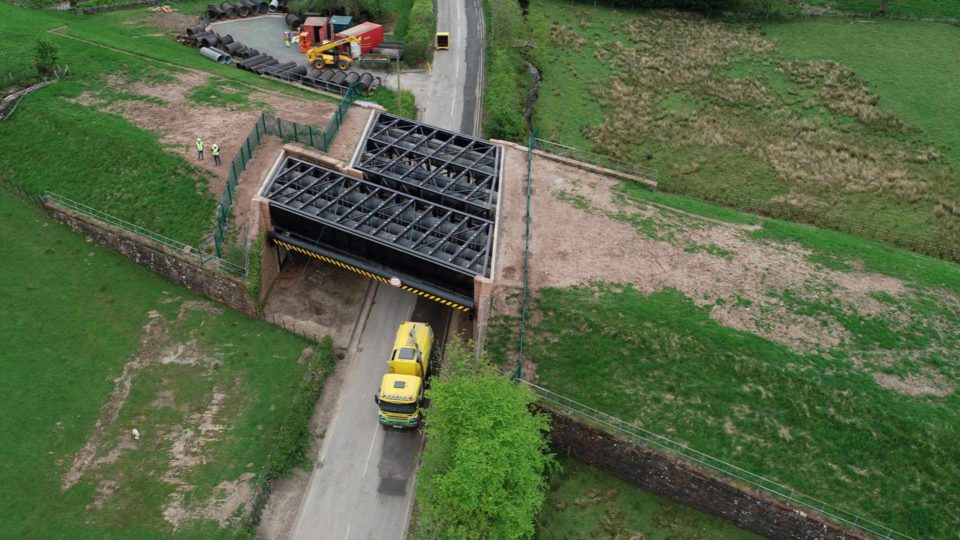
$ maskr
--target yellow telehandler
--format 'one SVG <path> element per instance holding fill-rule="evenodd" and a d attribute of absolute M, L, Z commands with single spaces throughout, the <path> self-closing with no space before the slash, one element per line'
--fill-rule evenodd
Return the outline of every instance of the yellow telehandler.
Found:
<path fill-rule="evenodd" d="M 322 69 L 328 67 L 336 67 L 341 70 L 345 70 L 349 68 L 353 61 L 353 54 L 343 54 L 339 51 L 344 45 L 357 44 L 357 50 L 358 54 L 361 41 L 359 37 L 350 36 L 339 39 L 336 39 L 313 47 L 307 51 L 306 55 L 309 63 L 318 69 Z"/>

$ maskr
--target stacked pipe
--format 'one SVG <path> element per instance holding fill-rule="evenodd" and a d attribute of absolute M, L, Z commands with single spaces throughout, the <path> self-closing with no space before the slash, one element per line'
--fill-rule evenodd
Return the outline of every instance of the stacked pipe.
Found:
<path fill-rule="evenodd" d="M 372 74 L 365 72 L 360 75 L 359 82 L 363 91 L 366 92 L 370 90 L 374 82 L 374 78 Z"/>
<path fill-rule="evenodd" d="M 209 4 L 207 7 L 207 16 L 209 20 L 213 20 L 222 19 L 226 17 L 226 13 L 221 9 L 213 4 Z"/>
<path fill-rule="evenodd" d="M 345 86 L 351 86 L 355 83 L 360 79 L 360 74 L 353 72 L 349 72 L 346 76 L 342 84 Z"/>
<path fill-rule="evenodd" d="M 231 19 L 236 18 L 238 14 L 236 9 L 233 5 L 226 1 L 224 1 L 220 6 L 226 15 L 226 17 Z"/>
<path fill-rule="evenodd" d="M 222 45 L 226 45 L 234 43 L 234 40 L 232 36 L 228 34 L 229 35 L 222 36 L 220 40 L 220 44 Z"/>
<path fill-rule="evenodd" d="M 287 25 L 292 29 L 298 28 L 301 24 L 300 18 L 296 15 L 292 13 L 288 13 L 285 17 L 285 21 Z"/>
<path fill-rule="evenodd" d="M 269 57 L 267 61 L 259 64 L 252 68 L 251 67 L 251 71 L 259 75 L 263 74 L 270 68 L 279 64 L 279 61 L 274 58 Z"/>
<path fill-rule="evenodd" d="M 185 34 L 189 37 L 193 38 L 196 34 L 200 34 L 206 32 L 206 29 L 204 25 L 196 25 L 198 26 L 187 28 Z"/>
<path fill-rule="evenodd" d="M 239 17 L 246 17 L 249 15 L 249 11 L 247 7 L 243 4 L 239 2 L 233 5 L 236 12 Z"/>
<path fill-rule="evenodd" d="M 259 13 L 259 7 L 257 3 L 250 0 L 240 0 L 239 3 L 246 7 L 249 15 L 254 15 Z"/>
<path fill-rule="evenodd" d="M 279 7 L 279 0 L 271 0 L 269 4 L 267 9 L 269 13 L 274 13 L 278 11 Z"/>
<path fill-rule="evenodd" d="M 268 9 L 268 2 L 264 0 L 259 0 L 257 3 L 259 13 L 267 13 Z"/>
<path fill-rule="evenodd" d="M 247 48 L 240 53 L 241 58 L 248 59 L 253 58 L 261 54 L 257 49 Z"/>

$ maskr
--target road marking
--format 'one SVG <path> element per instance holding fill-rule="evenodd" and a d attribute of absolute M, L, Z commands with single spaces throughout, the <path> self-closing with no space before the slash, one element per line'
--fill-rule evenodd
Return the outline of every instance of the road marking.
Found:
<path fill-rule="evenodd" d="M 348 526 L 346 533 L 344 537 L 344 540 L 347 540 L 349 537 L 351 526 Z"/>
<path fill-rule="evenodd" d="M 369 465 L 373 450 L 379 434 L 382 430 L 378 423 L 374 431 L 374 436 L 369 449 L 367 458 L 364 469 L 362 474 L 362 478 L 365 478 Z"/>

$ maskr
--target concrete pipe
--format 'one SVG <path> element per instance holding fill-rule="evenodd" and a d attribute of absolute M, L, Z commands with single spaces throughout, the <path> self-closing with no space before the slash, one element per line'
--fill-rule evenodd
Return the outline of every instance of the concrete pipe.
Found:
<path fill-rule="evenodd" d="M 261 54 L 257 49 L 250 48 L 246 48 L 239 54 L 245 59 L 253 58 Z"/>
<path fill-rule="evenodd" d="M 291 29 L 295 29 L 300 27 L 301 22 L 298 16 L 292 13 L 288 13 L 285 17 L 285 22 Z"/>
<path fill-rule="evenodd" d="M 219 6 L 225 13 L 227 18 L 233 19 L 237 17 L 237 11 L 233 5 L 226 1 L 225 1 Z"/>
<path fill-rule="evenodd" d="M 251 68 L 251 71 L 259 75 L 264 73 L 267 69 L 280 63 L 274 58 L 270 58 L 270 59 L 255 66 Z"/>
<path fill-rule="evenodd" d="M 256 3 L 249 0 L 241 0 L 238 2 L 246 7 L 249 15 L 256 15 L 259 11 L 258 5 Z"/>
<path fill-rule="evenodd" d="M 277 0 L 271 0 L 267 8 L 269 13 L 276 13 L 279 7 L 279 1 Z"/>
<path fill-rule="evenodd" d="M 232 62 L 230 55 L 218 49 L 209 47 L 200 48 L 200 53 L 205 57 L 220 64 L 229 64 Z"/>
<path fill-rule="evenodd" d="M 359 82 L 361 88 L 364 92 L 369 91 L 374 82 L 374 78 L 372 74 L 365 72 L 360 75 Z"/>
<path fill-rule="evenodd" d="M 241 3 L 237 3 L 233 5 L 236 12 L 239 17 L 246 17 L 249 15 L 249 11 L 247 7 Z"/>
<path fill-rule="evenodd" d="M 317 80 L 327 82 L 337 73 L 337 70 L 331 69 L 324 69 Z"/>
<path fill-rule="evenodd" d="M 224 15 L 223 10 L 214 5 L 210 4 L 206 7 L 207 18 L 210 20 L 216 20 L 222 18 Z"/>
<path fill-rule="evenodd" d="M 347 86 L 351 86 L 355 83 L 360 79 L 360 74 L 353 72 L 349 72 L 346 77 L 344 81 L 343 85 Z"/>
<path fill-rule="evenodd" d="M 338 85 L 342 85 L 348 75 L 345 72 L 339 71 L 333 75 L 333 77 L 328 81 L 332 84 Z"/>
<path fill-rule="evenodd" d="M 230 34 L 221 37 L 221 45 L 226 45 L 234 43 L 234 39 Z"/>
<path fill-rule="evenodd" d="M 194 35 L 203 33 L 207 30 L 204 25 L 198 25 L 194 27 L 187 28 L 185 33 L 189 37 L 193 37 Z M 211 6 L 208 6 L 208 10 L 209 8 Z"/>
<path fill-rule="evenodd" d="M 377 47 L 379 48 L 373 48 L 372 53 L 375 54 L 380 55 L 394 60 L 400 58 L 402 54 L 403 50 L 401 49 L 389 49 Z"/>
<path fill-rule="evenodd" d="M 268 2 L 264 0 L 261 0 L 257 2 L 257 4 L 259 13 L 267 13 L 268 11 L 268 6 L 269 6 Z"/>

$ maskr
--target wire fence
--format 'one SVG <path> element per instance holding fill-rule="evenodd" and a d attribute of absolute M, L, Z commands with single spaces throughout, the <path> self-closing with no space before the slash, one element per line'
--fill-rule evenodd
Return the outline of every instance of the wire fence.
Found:
<path fill-rule="evenodd" d="M 244 172 L 256 149 L 261 145 L 264 135 L 275 135 L 286 141 L 293 141 L 311 146 L 325 152 L 329 150 L 353 103 L 359 98 L 361 93 L 359 85 L 349 87 L 337 107 L 326 128 L 321 129 L 280 118 L 276 116 L 262 113 L 239 149 L 231 163 L 224 191 L 217 210 L 213 231 L 213 239 L 216 256 L 220 257 L 223 253 L 236 191 L 240 176 Z"/>
<path fill-rule="evenodd" d="M 555 155 L 572 159 L 605 168 L 625 173 L 629 175 L 656 181 L 658 174 L 656 170 L 607 156 L 541 139 L 536 138 L 531 142 L 543 151 Z"/>
<path fill-rule="evenodd" d="M 242 266 L 205 252 L 197 247 L 185 244 L 88 206 L 51 192 L 45 192 L 41 199 L 46 202 L 52 202 L 71 211 L 121 230 L 149 240 L 165 247 L 182 257 L 194 260 L 202 267 L 223 271 L 230 274 L 242 276 L 247 275 L 247 269 Z"/>
<path fill-rule="evenodd" d="M 530 133 L 528 137 L 526 188 L 526 200 L 524 254 L 521 311 L 519 334 L 517 363 L 515 371 L 511 377 L 518 380 L 522 375 L 522 371 L 528 303 L 529 283 L 529 257 L 530 235 L 532 219 L 531 212 L 532 178 L 532 163 L 533 153 L 539 142 L 534 133 Z"/>
<path fill-rule="evenodd" d="M 842 510 L 825 502 L 801 493 L 789 487 L 741 468 L 728 462 L 696 450 L 663 436 L 590 407 L 523 379 L 516 382 L 526 385 L 544 402 L 564 413 L 581 419 L 612 432 L 660 449 L 689 461 L 694 462 L 740 484 L 745 484 L 761 493 L 768 495 L 797 507 L 802 507 L 816 512 L 842 524 L 882 538 L 904 540 L 912 537 L 853 513 Z"/>
<path fill-rule="evenodd" d="M 727 197 L 720 193 L 692 188 L 668 179 L 658 179 L 656 170 L 606 156 L 540 139 L 530 142 L 543 151 L 636 176 L 657 180 L 657 190 L 762 216 L 814 225 L 819 227 L 888 243 L 918 253 L 954 262 L 960 262 L 960 242 L 927 240 L 907 235 L 881 226 L 875 222 L 867 223 L 846 219 L 836 214 L 807 209 L 783 203 L 746 201 Z"/>

